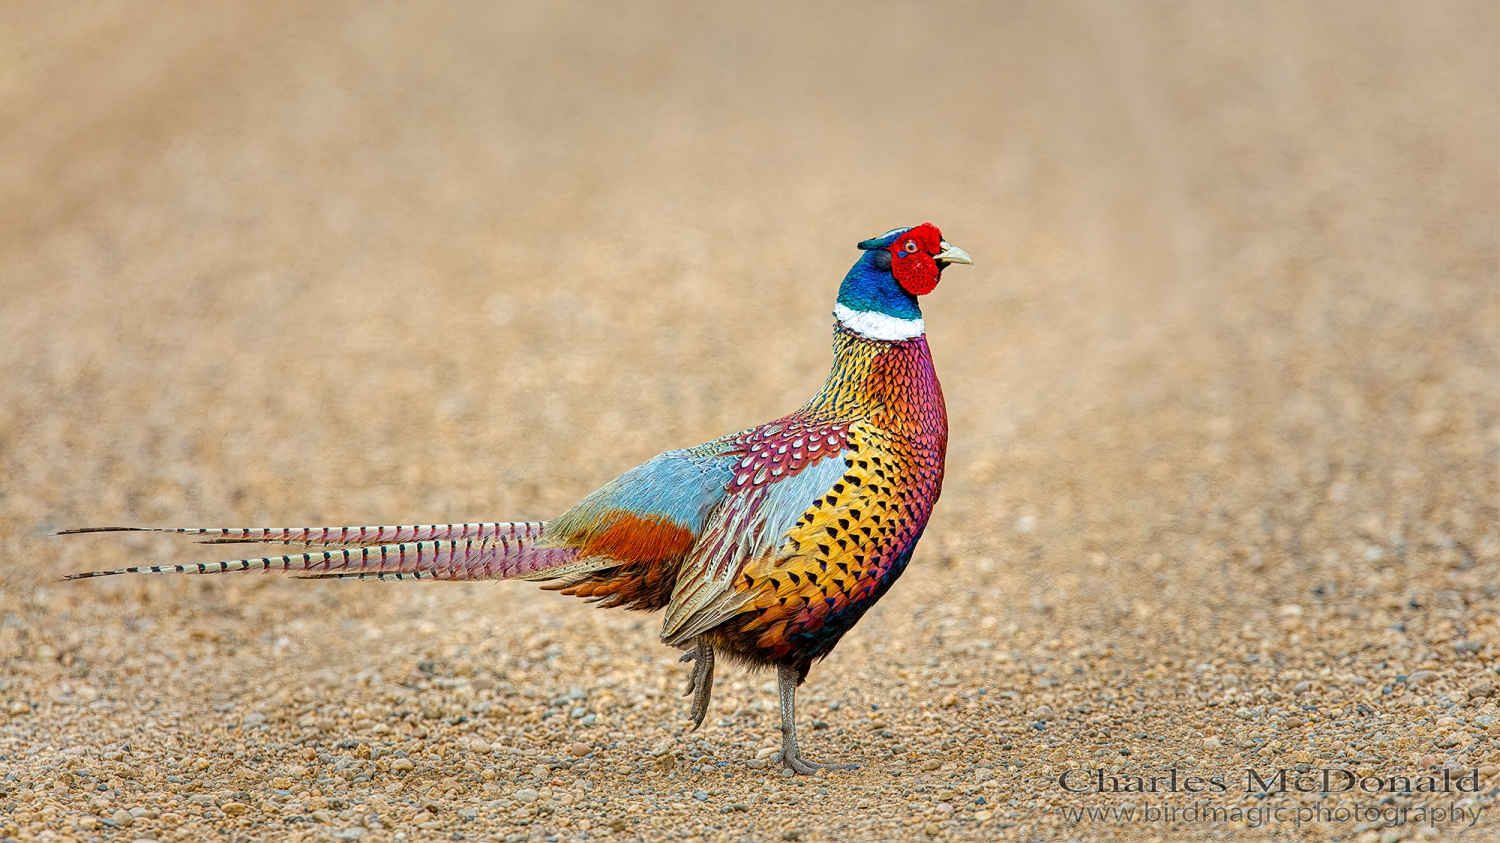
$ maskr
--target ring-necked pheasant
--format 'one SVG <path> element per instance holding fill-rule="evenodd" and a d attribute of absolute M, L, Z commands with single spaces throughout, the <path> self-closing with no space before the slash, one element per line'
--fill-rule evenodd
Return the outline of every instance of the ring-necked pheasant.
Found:
<path fill-rule="evenodd" d="M 324 549 L 287 555 L 198 564 L 136 567 L 72 575 L 70 579 L 129 573 L 212 573 L 246 570 L 295 572 L 305 577 L 457 580 L 514 579 L 549 581 L 546 587 L 613 606 L 667 613 L 660 637 L 669 645 L 688 649 L 682 660 L 694 662 L 690 687 L 694 728 L 701 724 L 709 705 L 716 653 L 753 666 L 776 665 L 780 690 L 782 729 L 781 764 L 806 775 L 821 766 L 799 756 L 793 698 L 814 660 L 822 659 L 905 570 L 941 491 L 947 435 L 946 411 L 926 340 L 917 298 L 933 291 L 947 264 L 972 262 L 965 252 L 948 244 L 933 224 L 897 229 L 858 244 L 864 253 L 842 281 L 835 309 L 834 363 L 824 387 L 802 408 L 777 420 L 691 448 L 668 451 L 631 469 L 550 521 L 380 527 L 260 529 L 86 528 L 65 533 L 135 530 L 199 536 L 209 543 L 272 543 Z"/>

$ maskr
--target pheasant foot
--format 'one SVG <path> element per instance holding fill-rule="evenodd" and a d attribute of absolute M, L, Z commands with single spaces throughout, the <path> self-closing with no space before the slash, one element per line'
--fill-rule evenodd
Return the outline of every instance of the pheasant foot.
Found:
<path fill-rule="evenodd" d="M 782 748 L 774 757 L 784 766 L 795 773 L 803 775 L 814 775 L 818 769 L 843 770 L 858 769 L 859 764 L 820 764 L 801 757 L 798 747 L 795 726 L 795 692 L 800 673 L 793 667 L 778 664 L 778 682 L 780 690 L 780 696 L 782 723 Z"/>
<path fill-rule="evenodd" d="M 695 647 L 680 658 L 680 662 L 695 662 L 687 689 L 682 696 L 693 696 L 691 715 L 694 722 L 693 731 L 700 727 L 706 715 L 712 694 L 715 655 L 713 649 L 699 637 L 695 639 Z"/>

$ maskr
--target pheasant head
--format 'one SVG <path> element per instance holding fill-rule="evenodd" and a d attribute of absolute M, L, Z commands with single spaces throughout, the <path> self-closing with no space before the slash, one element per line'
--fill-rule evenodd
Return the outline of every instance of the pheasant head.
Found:
<path fill-rule="evenodd" d="M 925 330 L 917 297 L 931 293 L 940 281 L 943 269 L 954 263 L 973 264 L 968 254 L 946 242 L 938 228 L 929 222 L 914 227 L 896 229 L 857 244 L 865 253 L 848 272 L 840 288 L 835 315 L 848 328 L 873 339 L 902 340 L 921 335 Z"/>

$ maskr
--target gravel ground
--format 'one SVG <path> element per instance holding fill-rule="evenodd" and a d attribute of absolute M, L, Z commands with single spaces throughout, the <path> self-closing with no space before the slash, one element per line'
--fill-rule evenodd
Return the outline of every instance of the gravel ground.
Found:
<path fill-rule="evenodd" d="M 0 822 L 3 840 L 1032 840 L 1076 838 L 1485 839 L 1500 834 L 1500 625 L 1500 385 L 1497 229 L 1500 225 L 1500 14 L 1493 3 L 1029 3 L 777 5 L 527 3 L 12 2 L 0 4 Z M 656 640 L 657 618 L 602 610 L 522 584 L 310 583 L 261 576 L 56 582 L 72 570 L 219 558 L 211 548 L 121 536 L 53 538 L 53 530 L 90 524 L 321 525 L 549 517 L 635 461 L 785 413 L 814 391 L 827 367 L 831 298 L 860 238 L 926 218 L 977 259 L 927 300 L 927 325 L 953 419 L 947 491 L 908 575 L 813 674 L 800 699 L 805 753 L 863 768 L 789 780 L 764 760 L 778 733 L 770 675 L 725 669 L 704 728 L 685 731 L 684 670 Z M 1245 793 L 1245 777 L 1298 768 L 1482 782 L 1481 793 Z M 1090 793 L 1096 777 L 1158 779 L 1158 793 Z M 1224 779 L 1225 791 L 1162 793 L 1177 778 Z M 1081 820 L 1065 812 L 1085 806 L 1138 812 Z"/>

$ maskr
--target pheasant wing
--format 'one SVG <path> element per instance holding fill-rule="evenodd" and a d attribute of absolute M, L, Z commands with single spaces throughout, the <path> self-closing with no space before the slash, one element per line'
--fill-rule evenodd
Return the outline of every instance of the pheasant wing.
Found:
<path fill-rule="evenodd" d="M 775 558 L 793 524 L 837 485 L 847 466 L 848 425 L 843 422 L 800 417 L 793 415 L 721 440 L 734 467 L 721 504 L 711 513 L 677 577 L 662 629 L 662 639 L 676 646 L 732 616 L 754 599 L 754 593 L 737 587 L 737 580 L 753 562 Z"/>

